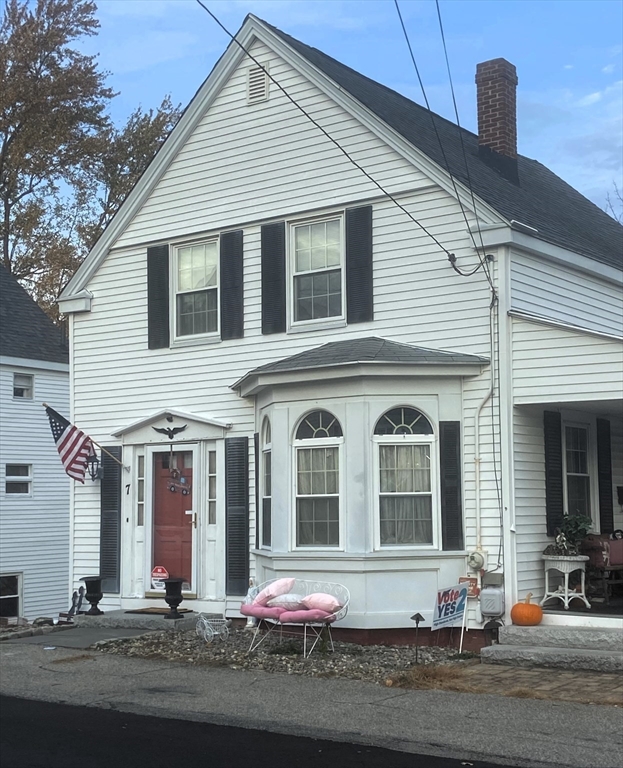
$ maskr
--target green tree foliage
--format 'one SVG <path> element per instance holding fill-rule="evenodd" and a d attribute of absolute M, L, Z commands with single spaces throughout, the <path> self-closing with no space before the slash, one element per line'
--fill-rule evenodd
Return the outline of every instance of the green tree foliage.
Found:
<path fill-rule="evenodd" d="M 4 266 L 18 278 L 51 316 L 57 318 L 55 299 L 102 232 L 166 138 L 181 113 L 166 97 L 158 109 L 144 112 L 138 107 L 121 129 L 113 126 L 106 111 L 115 93 L 105 85 L 107 73 L 98 70 L 96 57 L 82 54 L 75 46 L 82 37 L 97 35 L 96 5 L 88 0 L 7 0 L 0 27 L 0 253 Z"/>

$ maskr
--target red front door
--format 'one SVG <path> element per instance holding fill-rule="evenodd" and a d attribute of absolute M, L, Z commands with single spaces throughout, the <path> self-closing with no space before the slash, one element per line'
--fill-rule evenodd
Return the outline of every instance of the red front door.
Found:
<path fill-rule="evenodd" d="M 171 577 L 184 577 L 183 589 L 190 590 L 192 585 L 192 552 L 193 514 L 186 514 L 193 510 L 193 455 L 191 451 L 154 453 L 154 468 L 153 567 L 160 566 L 164 567 Z"/>

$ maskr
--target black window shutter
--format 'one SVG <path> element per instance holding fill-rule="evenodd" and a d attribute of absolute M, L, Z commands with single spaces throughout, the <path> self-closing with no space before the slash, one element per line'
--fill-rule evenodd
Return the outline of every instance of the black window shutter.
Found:
<path fill-rule="evenodd" d="M 285 332 L 286 328 L 286 270 L 285 247 L 285 222 L 279 222 L 261 226 L 261 261 L 262 305 L 262 334 L 269 334 Z"/>
<path fill-rule="evenodd" d="M 369 321 L 373 320 L 373 271 L 372 248 L 372 206 L 367 206 L 346 210 L 346 280 L 347 320 L 349 324 Z"/>
<path fill-rule="evenodd" d="M 228 595 L 245 595 L 248 588 L 249 558 L 249 510 L 248 465 L 248 437 L 233 437 L 225 439 L 225 473 L 226 495 L 226 591 Z"/>
<path fill-rule="evenodd" d="M 562 427 L 560 412 L 544 411 L 545 486 L 547 536 L 554 536 L 562 524 L 564 516 L 563 481 L 562 448 Z"/>
<path fill-rule="evenodd" d="M 148 313 L 148 349 L 156 349 L 169 347 L 169 245 L 164 245 L 147 248 Z"/>
<path fill-rule="evenodd" d="M 261 470 L 260 457 L 260 448 L 259 433 L 254 433 L 254 440 L 255 474 L 255 546 L 258 550 L 260 546 L 260 527 L 261 523 L 260 514 L 260 474 Z"/>
<path fill-rule="evenodd" d="M 461 427 L 460 422 L 454 421 L 440 422 L 440 472 L 441 494 L 442 544 L 444 550 L 463 550 L 462 496 L 461 483 Z"/>
<path fill-rule="evenodd" d="M 104 592 L 119 593 L 120 589 L 120 553 L 121 531 L 121 479 L 122 467 L 102 450 L 101 458 L 102 474 L 100 492 L 101 506 L 100 531 L 100 561 L 99 572 L 102 577 L 102 587 Z M 109 446 L 105 449 L 120 461 L 122 460 L 122 446 Z"/>
<path fill-rule="evenodd" d="M 243 230 L 223 233 L 220 238 L 220 302 L 221 336 L 222 340 L 242 338 L 244 334 L 243 274 Z"/>
<path fill-rule="evenodd" d="M 613 489 L 612 480 L 612 470 L 610 424 L 608 419 L 596 419 L 597 445 L 598 477 L 598 487 L 600 518 L 600 533 L 611 533 L 614 529 Z"/>

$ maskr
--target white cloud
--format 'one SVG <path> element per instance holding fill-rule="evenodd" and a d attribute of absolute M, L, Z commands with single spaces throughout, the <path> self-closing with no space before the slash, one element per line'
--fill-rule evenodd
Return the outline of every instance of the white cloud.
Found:
<path fill-rule="evenodd" d="M 598 102 L 602 99 L 602 92 L 594 92 L 587 95 L 578 100 L 576 103 L 577 106 L 582 107 L 590 106 Z"/>
<path fill-rule="evenodd" d="M 614 69 L 614 64 L 610 64 L 604 67 L 603 67 L 601 71 L 606 74 L 610 74 L 613 73 Z"/>
<path fill-rule="evenodd" d="M 566 70 L 570 70 L 574 68 L 574 65 L 569 64 L 565 64 L 563 68 Z"/>

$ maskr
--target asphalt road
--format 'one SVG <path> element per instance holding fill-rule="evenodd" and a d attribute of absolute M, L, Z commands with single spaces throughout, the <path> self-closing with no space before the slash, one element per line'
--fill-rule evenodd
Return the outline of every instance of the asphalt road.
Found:
<path fill-rule="evenodd" d="M 465 765 L 480 768 L 494 768 L 494 764 L 399 752 L 358 744 L 350 744 L 241 728 L 131 714 L 91 707 L 80 707 L 2 696 L 0 700 L 0 765 L 5 768 L 173 768 L 178 765 L 187 768 L 278 768 L 282 766 L 290 768 L 411 768 L 457 768 Z"/>

